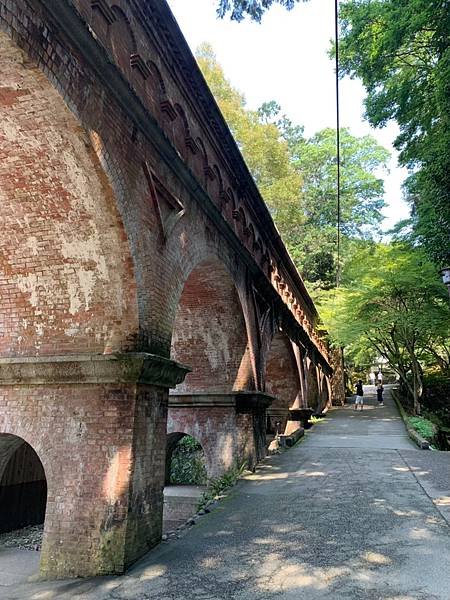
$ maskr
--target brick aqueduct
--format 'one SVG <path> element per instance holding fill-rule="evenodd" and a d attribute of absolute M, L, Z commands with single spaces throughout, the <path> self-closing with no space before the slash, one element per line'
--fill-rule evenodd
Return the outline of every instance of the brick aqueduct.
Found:
<path fill-rule="evenodd" d="M 181 434 L 195 435 L 205 450 L 209 476 L 216 476 L 244 458 L 252 467 L 265 453 L 266 426 L 276 419 L 292 430 L 289 408 L 309 406 L 319 410 L 342 397 L 341 377 L 333 374 L 328 349 L 316 331 L 317 313 L 165 0 L 153 0 L 0 0 L 0 306 L 0 499 L 3 519 L 20 526 L 19 503 L 28 514 L 46 511 L 41 559 L 41 575 L 48 578 L 119 573 L 160 540 L 166 451 Z M 30 506 L 43 497 L 44 509 Z"/>

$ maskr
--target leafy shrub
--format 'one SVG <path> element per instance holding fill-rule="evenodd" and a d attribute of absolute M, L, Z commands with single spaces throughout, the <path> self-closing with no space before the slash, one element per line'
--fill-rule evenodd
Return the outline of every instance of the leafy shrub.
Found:
<path fill-rule="evenodd" d="M 429 441 L 433 441 L 433 440 L 437 433 L 437 429 L 434 423 L 429 420 L 422 417 L 416 417 L 408 417 L 408 424 L 424 438 Z"/>
<path fill-rule="evenodd" d="M 247 466 L 246 461 L 239 466 L 233 467 L 221 476 L 217 478 L 209 480 L 207 489 L 202 496 L 199 502 L 197 510 L 201 510 L 209 503 L 220 496 L 229 488 L 236 484 L 239 478 L 241 477 Z"/>
<path fill-rule="evenodd" d="M 205 456 L 202 447 L 196 439 L 186 434 L 178 443 L 173 451 L 170 472 L 170 484 L 197 485 L 204 485 L 207 481 L 207 476 Z"/>

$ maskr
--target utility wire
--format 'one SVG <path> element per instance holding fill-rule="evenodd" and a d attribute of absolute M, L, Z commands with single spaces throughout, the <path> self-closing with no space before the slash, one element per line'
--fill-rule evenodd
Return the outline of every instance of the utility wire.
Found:
<path fill-rule="evenodd" d="M 335 10 L 335 77 L 336 99 L 336 143 L 337 187 L 337 257 L 336 280 L 336 287 L 339 287 L 341 274 L 341 206 L 340 165 L 340 114 L 339 91 L 339 41 L 338 18 L 338 0 L 334 0 Z"/>

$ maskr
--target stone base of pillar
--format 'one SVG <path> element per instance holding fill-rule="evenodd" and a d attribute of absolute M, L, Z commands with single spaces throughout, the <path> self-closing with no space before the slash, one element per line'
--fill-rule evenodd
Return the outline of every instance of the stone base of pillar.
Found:
<path fill-rule="evenodd" d="M 302 428 L 301 422 L 299 420 L 293 421 L 295 420 L 288 420 L 284 431 L 284 435 L 288 436 L 292 434 L 296 431 Z"/>

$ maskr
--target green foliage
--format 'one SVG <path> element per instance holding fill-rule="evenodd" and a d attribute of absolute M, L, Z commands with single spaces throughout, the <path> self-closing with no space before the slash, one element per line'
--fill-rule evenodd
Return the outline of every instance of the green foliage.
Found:
<path fill-rule="evenodd" d="M 408 424 L 424 438 L 432 443 L 437 433 L 437 429 L 435 424 L 429 420 L 422 417 L 409 417 L 407 420 Z"/>
<path fill-rule="evenodd" d="M 354 356 L 365 353 L 371 350 L 388 360 L 390 365 L 398 374 L 414 401 L 415 412 L 419 412 L 423 385 L 423 365 L 430 353 L 438 351 L 441 346 L 447 346 L 450 339 L 450 309 L 445 289 L 441 284 L 435 268 L 422 251 L 399 244 L 372 244 L 360 249 L 346 266 L 343 276 L 344 286 L 326 298 L 322 298 L 321 313 L 335 343 L 347 347 Z"/>
<path fill-rule="evenodd" d="M 430 374 L 429 372 L 424 375 L 424 391 L 423 406 L 428 418 L 437 424 L 446 428 L 450 428 L 450 376 L 435 372 Z"/>
<path fill-rule="evenodd" d="M 316 288 L 330 288 L 335 284 L 336 262 L 337 200 L 336 189 L 336 132 L 332 129 L 325 129 L 308 138 L 300 137 L 297 131 L 283 128 L 283 135 L 289 144 L 293 163 L 304 180 L 298 202 L 298 209 L 304 217 L 304 222 L 299 226 L 292 222 L 277 222 L 286 244 L 305 279 Z M 341 148 L 341 228 L 342 256 L 349 257 L 360 242 L 378 232 L 382 217 L 381 210 L 384 205 L 384 185 L 379 173 L 387 164 L 389 153 L 370 136 L 354 137 L 346 128 L 340 130 Z"/>
<path fill-rule="evenodd" d="M 229 13 L 232 20 L 241 21 L 248 15 L 254 21 L 260 22 L 264 12 L 274 4 L 279 4 L 289 10 L 291 10 L 299 0 L 219 0 L 217 12 L 220 18 L 222 18 Z"/>
<path fill-rule="evenodd" d="M 336 267 L 336 229 L 337 225 L 336 194 L 336 159 L 335 130 L 326 128 L 309 138 L 305 137 L 301 126 L 294 125 L 287 117 L 281 114 L 279 105 L 273 101 L 265 103 L 256 112 L 246 108 L 245 99 L 227 80 L 210 46 L 204 43 L 197 52 L 197 60 L 245 159 L 251 173 L 271 213 L 296 266 L 313 289 L 328 288 L 334 286 Z M 349 254 L 355 245 L 377 231 L 383 205 L 383 184 L 378 172 L 386 166 L 389 154 L 369 136 L 359 138 L 351 135 L 347 129 L 341 129 L 342 179 L 341 213 L 343 254 Z"/>
<path fill-rule="evenodd" d="M 207 480 L 207 474 L 205 464 L 205 459 L 203 449 L 196 439 L 190 436 L 186 435 L 179 441 L 172 454 L 172 459 L 170 469 L 170 484 L 197 485 L 204 485 Z"/>
<path fill-rule="evenodd" d="M 405 188 L 413 208 L 413 220 L 415 236 L 439 265 L 450 260 L 450 147 L 450 12 L 448 3 L 441 0 L 348 0 L 340 5 L 341 40 L 340 47 L 340 72 L 361 79 L 367 91 L 366 114 L 372 126 L 382 126 L 394 118 L 401 130 L 394 144 L 400 152 L 400 162 L 411 169 L 411 175 Z"/>
<path fill-rule="evenodd" d="M 325 420 L 323 417 L 319 417 L 312 415 L 309 420 L 313 425 L 317 424 Z"/>
<path fill-rule="evenodd" d="M 233 467 L 221 476 L 217 478 L 208 480 L 208 487 L 200 499 L 197 510 L 200 510 L 204 508 L 214 500 L 219 498 L 227 489 L 235 485 L 247 468 L 247 463 L 243 462 L 240 466 Z"/>

